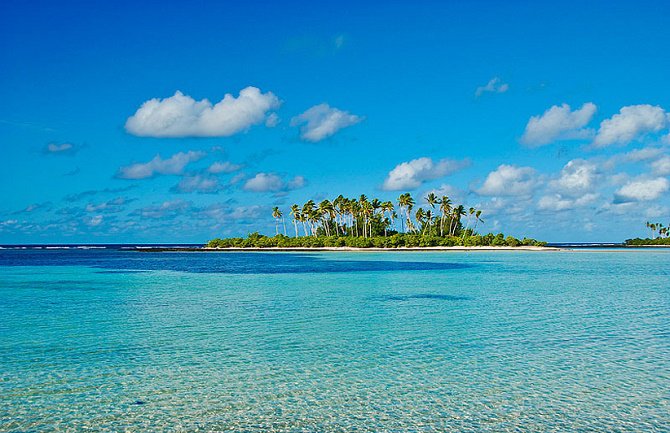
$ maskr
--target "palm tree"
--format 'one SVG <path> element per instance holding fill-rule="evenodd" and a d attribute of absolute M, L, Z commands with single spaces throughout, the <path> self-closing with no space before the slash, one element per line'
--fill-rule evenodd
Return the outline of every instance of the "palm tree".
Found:
<path fill-rule="evenodd" d="M 359 235 L 359 226 L 358 222 L 360 215 L 360 210 L 361 208 L 358 201 L 353 199 L 349 202 L 352 222 L 352 227 L 354 230 L 355 236 L 358 237 Z"/>
<path fill-rule="evenodd" d="M 309 234 L 307 228 L 307 223 L 308 219 L 307 218 L 307 214 L 303 212 L 300 212 L 299 217 L 299 223 L 300 221 L 303 228 L 304 234 L 305 236 L 309 236 Z"/>
<path fill-rule="evenodd" d="M 275 207 L 274 206 L 272 215 L 275 220 L 276 231 L 276 235 L 280 234 L 279 233 L 278 229 L 278 225 L 280 220 L 283 216 L 282 212 L 280 211 L 278 207 Z"/>
<path fill-rule="evenodd" d="M 372 209 L 371 217 L 369 221 L 370 237 L 372 234 L 372 223 L 381 207 L 382 202 L 379 199 L 375 198 L 370 202 Z"/>
<path fill-rule="evenodd" d="M 471 222 L 471 219 L 476 210 L 474 207 L 470 207 L 468 211 L 466 226 L 463 232 L 462 240 L 463 239 L 464 240 Z"/>
<path fill-rule="evenodd" d="M 369 203 L 366 195 L 362 194 L 361 194 L 359 198 L 360 214 L 363 219 L 363 237 L 366 237 L 367 225 L 367 219 Z"/>
<path fill-rule="evenodd" d="M 290 215 L 292 215 L 295 232 L 295 237 L 297 238 L 299 234 L 298 231 L 298 227 L 297 223 L 300 219 L 300 212 L 299 208 L 297 204 L 293 204 L 291 207 Z"/>
<path fill-rule="evenodd" d="M 335 222 L 336 234 L 339 235 L 339 226 L 338 219 L 342 219 L 345 211 L 345 203 L 346 199 L 340 194 L 337 198 L 333 200 L 333 206 L 335 213 Z M 344 225 L 344 223 L 341 224 Z"/>
<path fill-rule="evenodd" d="M 409 214 L 410 201 L 412 201 L 411 197 L 409 193 L 402 193 L 398 198 L 398 204 L 401 223 L 401 228 L 403 232 L 406 232 L 404 223 L 405 219 L 409 220 Z M 402 218 L 404 214 L 407 218 Z"/>
<path fill-rule="evenodd" d="M 440 201 L 434 192 L 430 192 L 425 198 L 426 201 L 430 207 L 434 209 L 436 204 Z"/>
<path fill-rule="evenodd" d="M 446 196 L 443 196 L 439 202 L 440 206 L 441 215 L 440 226 L 440 235 L 444 237 L 444 232 L 443 227 L 446 215 L 450 213 L 451 211 L 451 203 L 452 203 L 449 197 L 445 195 Z"/>
<path fill-rule="evenodd" d="M 387 211 L 389 215 L 388 218 L 387 216 L 389 224 L 394 224 L 395 219 L 394 218 L 394 207 L 392 202 L 390 201 L 386 201 L 381 203 L 381 207 L 382 213 L 386 216 Z M 384 227 L 385 237 L 387 234 L 387 224 L 386 223 Z"/>
<path fill-rule="evenodd" d="M 409 193 L 406 193 L 406 201 L 405 199 L 406 207 L 406 211 L 408 230 L 411 231 L 416 231 L 416 228 L 415 228 L 411 218 L 413 206 L 414 206 L 415 202 L 414 200 Z"/>
<path fill-rule="evenodd" d="M 431 209 L 427 210 L 425 214 L 426 216 L 426 227 L 424 227 L 423 233 L 424 235 L 427 227 L 429 235 L 431 234 L 431 230 L 432 224 L 433 214 Z"/>
<path fill-rule="evenodd" d="M 478 223 L 485 223 L 481 218 L 481 211 L 471 207 L 467 210 L 463 205 L 453 205 L 448 195 L 438 199 L 434 193 L 428 193 L 425 199 L 430 207 L 426 210 L 420 207 L 414 212 L 415 201 L 409 193 L 403 193 L 398 198 L 397 209 L 391 201 L 382 201 L 377 198 L 368 199 L 363 193 L 358 199 L 350 199 L 340 195 L 332 201 L 325 199 L 316 205 L 313 200 L 309 200 L 301 207 L 294 203 L 290 208 L 296 238 L 300 236 L 299 225 L 303 226 L 304 236 L 320 236 L 320 232 L 327 236 L 337 236 L 341 235 L 370 237 L 378 235 L 373 231 L 384 229 L 384 236 L 388 236 L 388 230 L 391 226 L 395 231 L 397 219 L 401 221 L 402 233 L 411 233 L 424 235 L 437 235 L 437 225 L 440 224 L 440 236 L 455 236 L 462 233 L 463 242 L 468 233 L 475 233 Z M 283 212 L 275 206 L 272 214 L 275 221 L 275 236 L 279 235 L 280 220 L 286 237 L 286 225 Z M 647 222 L 646 226 L 652 231 L 652 235 L 668 236 L 669 228 L 660 223 Z M 467 216 L 467 222 L 464 229 L 461 222 L 463 216 Z M 440 213 L 436 215 L 435 208 L 438 203 Z M 447 218 L 449 222 L 447 231 L 444 226 Z M 474 228 L 470 228 L 474 220 Z"/>
<path fill-rule="evenodd" d="M 313 200 L 310 200 L 303 205 L 302 214 L 304 218 L 303 225 L 306 221 L 310 228 L 310 233 L 316 237 L 314 226 L 315 220 L 315 204 Z"/>
<path fill-rule="evenodd" d="M 415 214 L 415 218 L 417 222 L 417 226 L 418 225 L 425 230 L 426 224 L 424 221 L 425 216 L 426 216 L 424 211 L 422 208 L 418 208 Z"/>
<path fill-rule="evenodd" d="M 453 213 L 452 220 L 450 224 L 450 231 L 449 233 L 451 236 L 455 236 L 457 230 L 462 216 L 466 215 L 465 208 L 463 205 L 459 205 L 453 209 Z"/>
<path fill-rule="evenodd" d="M 477 226 L 478 222 L 484 223 L 484 221 L 480 218 L 482 213 L 482 211 L 480 210 L 476 210 L 475 213 L 475 225 L 473 229 L 473 231 L 476 231 Z"/>

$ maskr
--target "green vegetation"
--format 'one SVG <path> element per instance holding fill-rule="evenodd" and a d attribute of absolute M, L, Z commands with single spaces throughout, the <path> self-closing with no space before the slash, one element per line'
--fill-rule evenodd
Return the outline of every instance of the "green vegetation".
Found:
<path fill-rule="evenodd" d="M 627 239 L 624 243 L 628 246 L 651 246 L 666 245 L 670 246 L 670 238 L 662 238 L 657 238 L 651 239 L 649 238 L 643 239 L 641 238 Z"/>
<path fill-rule="evenodd" d="M 646 226 L 650 231 L 651 237 L 644 239 L 640 238 L 628 239 L 624 242 L 628 246 L 637 246 L 670 245 L 670 227 L 666 227 L 661 223 L 654 223 L 646 222 Z"/>
<path fill-rule="evenodd" d="M 363 194 L 357 199 L 346 198 L 341 195 L 332 201 L 324 200 L 317 204 L 311 200 L 300 207 L 295 203 L 290 209 L 295 237 L 287 236 L 283 212 L 277 207 L 273 208 L 272 215 L 275 221 L 275 236 L 271 237 L 252 232 L 247 238 L 214 239 L 208 242 L 207 248 L 287 248 L 304 247 L 308 248 L 327 247 L 384 248 L 449 246 L 543 246 L 547 243 L 526 238 L 520 239 L 510 236 L 505 237 L 502 233 L 481 235 L 476 232 L 477 224 L 483 224 L 482 211 L 471 207 L 467 211 L 464 205 L 454 205 L 447 195 L 439 198 L 432 192 L 425 198 L 429 209 L 418 208 L 413 212 L 415 201 L 409 193 L 400 195 L 396 206 L 390 201 L 370 200 Z M 280 234 L 280 225 L 283 229 Z"/>

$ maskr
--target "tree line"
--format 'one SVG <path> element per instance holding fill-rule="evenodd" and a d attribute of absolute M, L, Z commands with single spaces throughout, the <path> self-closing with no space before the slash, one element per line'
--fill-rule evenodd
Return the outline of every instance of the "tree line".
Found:
<path fill-rule="evenodd" d="M 431 192 L 425 197 L 426 207 L 418 206 L 410 193 L 400 194 L 395 203 L 361 195 L 357 198 L 348 198 L 341 195 L 332 200 L 325 199 L 317 203 L 312 199 L 300 206 L 294 203 L 289 210 L 291 230 L 287 228 L 285 213 L 278 207 L 273 207 L 272 214 L 275 224 L 275 236 L 271 238 L 255 233 L 246 238 L 214 239 L 207 244 L 211 247 L 250 247 L 283 246 L 287 247 L 344 246 L 367 247 L 440 246 L 459 246 L 495 245 L 499 246 L 544 245 L 544 243 L 526 238 L 521 240 L 501 234 L 478 235 L 476 231 L 479 224 L 484 224 L 481 210 L 455 203 L 446 195 L 440 197 Z"/>
<path fill-rule="evenodd" d="M 670 245 L 670 224 L 667 226 L 661 223 L 652 223 L 647 221 L 645 224 L 646 228 L 650 230 L 650 237 L 645 239 L 639 238 L 625 240 L 625 245 L 632 246 L 661 245 Z"/>
<path fill-rule="evenodd" d="M 457 236 L 469 228 L 476 229 L 477 224 L 485 222 L 481 219 L 482 211 L 471 207 L 467 210 L 463 205 L 455 205 L 448 196 L 438 197 L 433 192 L 427 195 L 428 210 L 419 207 L 414 211 L 416 202 L 408 192 L 399 196 L 395 204 L 391 201 L 382 201 L 376 198 L 371 200 L 364 194 L 357 199 L 347 198 L 341 195 L 331 201 L 326 199 L 317 204 L 311 199 L 301 206 L 297 204 L 291 205 L 290 212 L 295 237 L 299 237 L 301 231 L 304 236 L 349 236 L 365 238 L 400 233 L 442 236 Z M 280 226 L 283 227 L 283 234 L 287 235 L 284 213 L 276 206 L 272 212 L 275 223 L 275 234 L 280 235 Z M 462 225 L 465 216 L 466 226 Z"/>

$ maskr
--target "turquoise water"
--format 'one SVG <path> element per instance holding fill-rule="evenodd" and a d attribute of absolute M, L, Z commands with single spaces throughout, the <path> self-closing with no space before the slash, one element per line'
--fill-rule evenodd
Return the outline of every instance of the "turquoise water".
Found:
<path fill-rule="evenodd" d="M 670 251 L 499 252 L 275 253 L 143 253 L 100 250 L 96 251 L 0 251 L 0 431 L 170 431 L 403 432 L 454 431 L 669 431 L 670 419 Z"/>

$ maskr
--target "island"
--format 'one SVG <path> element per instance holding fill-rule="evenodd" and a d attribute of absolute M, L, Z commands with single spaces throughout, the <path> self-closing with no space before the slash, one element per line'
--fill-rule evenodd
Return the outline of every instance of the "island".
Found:
<path fill-rule="evenodd" d="M 326 199 L 318 203 L 310 200 L 300 206 L 294 203 L 290 208 L 291 228 L 289 237 L 284 211 L 275 206 L 271 213 L 275 223 L 275 236 L 268 236 L 255 232 L 246 237 L 218 238 L 210 240 L 206 245 L 205 249 L 274 248 L 284 249 L 319 248 L 333 249 L 340 248 L 356 249 L 363 248 L 367 249 L 468 248 L 495 247 L 504 248 L 545 248 L 546 243 L 528 237 L 519 238 L 501 233 L 478 234 L 477 226 L 484 223 L 481 210 L 455 203 L 447 196 L 438 197 L 435 193 L 430 193 L 425 197 L 426 209 L 421 206 L 415 207 L 416 202 L 409 192 L 400 195 L 395 203 L 361 195 L 357 198 L 347 198 L 341 195 L 331 201 Z"/>
<path fill-rule="evenodd" d="M 646 228 L 650 230 L 650 238 L 638 238 L 628 239 L 625 241 L 625 245 L 634 247 L 643 246 L 670 246 L 670 223 L 667 227 L 662 223 L 654 223 L 646 222 Z"/>

